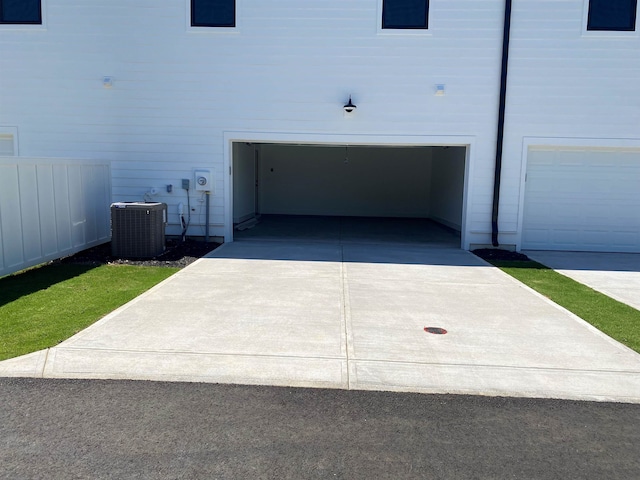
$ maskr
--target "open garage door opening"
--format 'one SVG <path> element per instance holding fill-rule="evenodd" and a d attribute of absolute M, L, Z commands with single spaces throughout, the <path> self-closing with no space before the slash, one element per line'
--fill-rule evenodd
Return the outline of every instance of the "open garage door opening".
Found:
<path fill-rule="evenodd" d="M 463 227 L 466 146 L 407 146 L 319 145 L 234 142 L 232 151 L 233 217 L 235 239 L 251 237 L 298 237 L 319 240 L 323 238 L 346 240 L 367 236 L 403 242 L 417 242 L 450 243 L 460 247 L 460 233 Z"/>

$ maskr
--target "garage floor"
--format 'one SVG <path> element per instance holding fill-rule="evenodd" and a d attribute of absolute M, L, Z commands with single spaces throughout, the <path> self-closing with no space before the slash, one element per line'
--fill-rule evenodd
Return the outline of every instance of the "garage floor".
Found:
<path fill-rule="evenodd" d="M 457 393 L 640 402 L 640 355 L 616 342 L 493 267 L 453 244 L 385 242 L 371 233 L 366 242 L 312 241 L 304 238 L 241 239 L 221 247 L 55 348 L 0 363 L 0 376 L 27 376 L 57 378 L 104 378 L 210 382 L 446 393 Z M 446 334 L 428 333 L 428 326 L 447 330 Z M 311 223 L 302 235 L 316 229 Z"/>
<path fill-rule="evenodd" d="M 328 216 L 262 215 L 257 225 L 250 229 L 234 232 L 234 239 L 239 240 L 255 239 L 266 240 L 273 240 L 294 239 L 304 241 L 313 241 L 347 243 L 363 243 L 367 244 L 385 242 L 390 242 L 406 244 L 430 244 L 445 245 L 460 248 L 460 234 L 429 219 L 411 218 L 342 217 Z"/>

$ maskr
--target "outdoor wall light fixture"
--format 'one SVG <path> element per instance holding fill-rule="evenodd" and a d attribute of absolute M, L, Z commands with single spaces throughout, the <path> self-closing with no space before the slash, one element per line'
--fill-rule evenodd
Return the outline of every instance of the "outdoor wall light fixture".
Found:
<path fill-rule="evenodd" d="M 343 106 L 343 108 L 344 112 L 349 114 L 350 113 L 354 112 L 357 107 L 352 102 L 351 96 L 349 96 L 349 98 L 348 103 Z"/>

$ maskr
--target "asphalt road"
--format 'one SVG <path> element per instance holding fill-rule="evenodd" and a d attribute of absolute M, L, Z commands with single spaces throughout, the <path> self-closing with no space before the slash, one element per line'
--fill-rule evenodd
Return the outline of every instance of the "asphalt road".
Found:
<path fill-rule="evenodd" d="M 640 479 L 640 405 L 566 401 L 310 389 L 157 382 L 18 379 L 0 378 L 0 478 L 15 479 L 45 478 L 58 479 L 111 478 L 304 479 L 309 478 L 378 479 L 432 478 L 437 479 L 491 478 L 552 479 Z"/>

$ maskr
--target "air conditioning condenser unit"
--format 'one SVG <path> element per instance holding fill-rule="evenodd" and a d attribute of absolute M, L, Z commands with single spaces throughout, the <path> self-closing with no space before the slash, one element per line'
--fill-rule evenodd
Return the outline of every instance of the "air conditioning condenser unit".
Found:
<path fill-rule="evenodd" d="M 163 203 L 143 202 L 120 202 L 111 204 L 111 211 L 112 255 L 116 257 L 133 258 L 148 258 L 157 256 L 163 253 L 165 249 L 165 227 L 167 219 L 167 205 Z"/>

